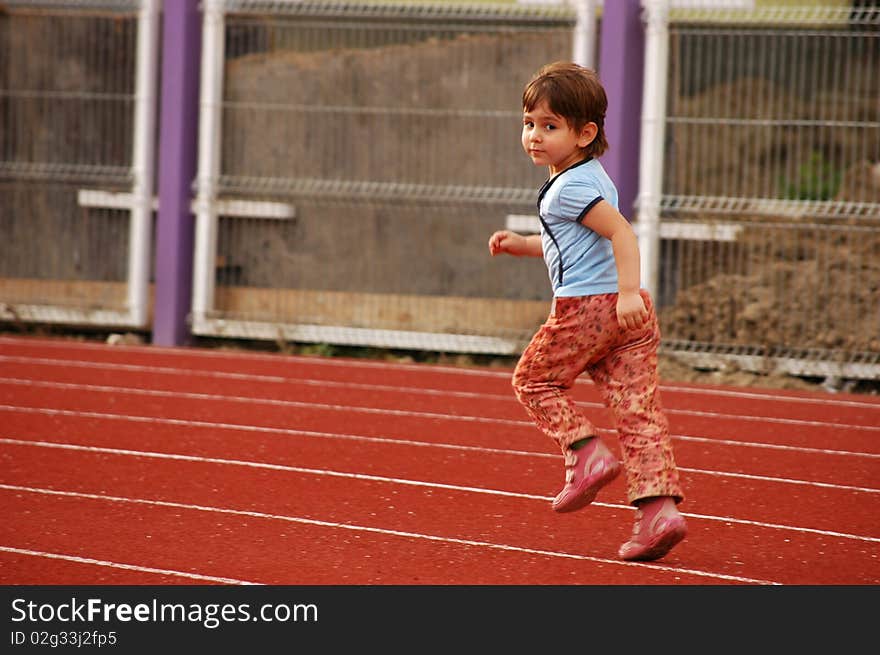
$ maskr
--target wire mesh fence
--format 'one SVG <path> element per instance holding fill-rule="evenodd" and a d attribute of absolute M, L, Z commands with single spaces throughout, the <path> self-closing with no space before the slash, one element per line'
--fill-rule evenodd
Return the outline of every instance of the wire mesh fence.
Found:
<path fill-rule="evenodd" d="M 670 24 L 670 73 L 661 226 L 668 238 L 663 241 L 660 291 L 666 347 L 696 355 L 705 363 L 714 355 L 737 358 L 754 368 L 779 368 L 799 374 L 877 377 L 880 360 L 880 270 L 877 265 L 880 241 L 880 11 L 876 7 L 831 5 L 795 6 L 782 3 L 768 3 L 747 11 L 713 10 L 672 12 Z"/>
<path fill-rule="evenodd" d="M 81 202 L 85 191 L 99 189 L 108 192 L 129 193 L 145 171 L 136 172 L 137 56 L 140 2 L 5 2 L 0 15 L 0 242 L 0 315 L 1 319 L 71 323 L 126 323 L 130 317 L 129 271 L 131 234 L 130 208 L 99 206 Z"/>
<path fill-rule="evenodd" d="M 540 262 L 490 262 L 486 244 L 491 232 L 504 226 L 507 214 L 533 210 L 535 190 L 543 180 L 520 152 L 521 84 L 543 62 L 571 57 L 574 14 L 568 6 L 466 5 L 440 4 L 421 5 L 234 2 L 225 6 L 222 135 L 217 194 L 238 204 L 240 215 L 220 214 L 215 228 L 217 267 L 213 300 L 196 330 L 213 334 L 440 350 L 514 353 L 546 315 L 548 288 Z"/>
<path fill-rule="evenodd" d="M 520 97 L 523 81 L 545 61 L 570 58 L 582 13 L 572 4 L 206 0 L 200 7 L 221 36 L 204 41 L 203 62 L 218 57 L 216 100 L 202 92 L 203 142 L 215 149 L 192 186 L 199 226 L 192 328 L 196 334 L 449 351 L 515 354 L 546 316 L 550 287 L 541 261 L 488 257 L 486 239 L 498 227 L 527 225 L 544 174 L 529 163 L 519 147 Z M 880 10 L 875 2 L 832 0 L 673 0 L 664 16 L 669 48 L 659 202 L 660 265 L 657 293 L 665 348 L 709 367 L 732 358 L 752 369 L 779 368 L 797 374 L 880 379 Z M 148 212 L 152 170 L 142 170 L 156 136 L 142 112 L 150 102 L 141 61 L 144 1 L 12 1 L 0 16 L 0 319 L 101 324 L 130 319 L 133 281 L 141 280 L 153 233 L 135 227 L 135 207 Z"/>

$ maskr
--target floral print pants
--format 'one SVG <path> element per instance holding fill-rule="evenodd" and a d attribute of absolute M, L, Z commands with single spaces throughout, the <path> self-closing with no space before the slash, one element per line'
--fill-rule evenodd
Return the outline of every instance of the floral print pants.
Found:
<path fill-rule="evenodd" d="M 616 315 L 617 293 L 578 297 L 559 297 L 554 299 L 554 308 L 523 353 L 515 370 L 512 382 L 517 397 L 537 426 L 557 443 L 564 453 L 572 442 L 597 434 L 595 426 L 577 407 L 569 392 L 578 377 L 585 372 L 591 377 L 601 394 L 604 404 L 611 410 L 618 435 L 626 478 L 626 492 L 630 503 L 653 496 L 673 496 L 678 503 L 684 498 L 672 450 L 667 418 L 661 403 L 658 385 L 657 351 L 660 340 L 659 326 L 651 296 L 643 290 L 642 295 L 649 313 L 648 323 L 636 330 L 627 330 L 619 326 Z"/>

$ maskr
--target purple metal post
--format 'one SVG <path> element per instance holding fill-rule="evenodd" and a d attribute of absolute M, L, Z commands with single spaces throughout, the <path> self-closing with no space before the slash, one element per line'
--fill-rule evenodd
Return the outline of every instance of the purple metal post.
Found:
<path fill-rule="evenodd" d="M 158 345 L 185 345 L 191 337 L 187 319 L 191 303 L 194 221 L 190 206 L 192 197 L 191 186 L 196 174 L 201 37 L 201 18 L 198 8 L 200 0 L 176 0 L 164 3 L 163 21 L 160 127 L 158 166 L 158 187 L 159 205 L 156 235 L 154 312 L 152 342 Z"/>
<path fill-rule="evenodd" d="M 605 126 L 610 148 L 602 158 L 603 165 L 618 187 L 620 212 L 632 222 L 635 217 L 635 201 L 638 195 L 640 135 L 644 55 L 644 31 L 640 11 L 640 0 L 614 0 L 605 2 L 601 21 L 600 52 L 598 71 L 607 93 L 609 105 Z"/>

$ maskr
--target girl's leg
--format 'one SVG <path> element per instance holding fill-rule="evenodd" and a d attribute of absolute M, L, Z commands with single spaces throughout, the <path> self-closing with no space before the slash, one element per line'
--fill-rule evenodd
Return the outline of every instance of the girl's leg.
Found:
<path fill-rule="evenodd" d="M 630 504 L 647 497 L 674 496 L 679 503 L 683 497 L 672 449 L 667 418 L 660 398 L 657 354 L 660 338 L 660 331 L 650 296 L 644 291 L 643 296 L 649 312 L 649 321 L 645 327 L 635 332 L 620 331 L 618 344 L 606 356 L 592 363 L 587 369 L 614 417 L 622 452 L 627 479 L 627 494 Z"/>
<path fill-rule="evenodd" d="M 641 499 L 662 496 L 673 496 L 679 503 L 683 496 L 670 438 L 667 418 L 660 401 L 656 369 L 656 342 L 651 341 L 617 352 L 587 369 L 599 389 L 605 403 L 613 413 L 620 443 L 627 483 L 626 489 L 628 501 L 634 505 Z"/>
<path fill-rule="evenodd" d="M 657 370 L 657 351 L 660 333 L 650 297 L 645 292 L 644 297 L 650 313 L 650 323 L 645 330 L 620 345 L 605 358 L 596 362 L 587 369 L 599 388 L 607 405 L 613 412 L 620 441 L 626 475 L 628 499 L 638 510 L 632 538 L 620 548 L 620 556 L 625 559 L 650 560 L 660 558 L 685 537 L 687 525 L 675 506 L 684 498 L 672 450 L 667 418 L 661 403 Z"/>
<path fill-rule="evenodd" d="M 607 335 L 603 329 L 592 329 L 590 318 L 598 313 L 607 313 L 607 306 L 615 307 L 616 294 L 581 298 L 563 298 L 555 300 L 555 310 L 535 335 L 521 357 L 513 377 L 513 384 L 517 397 L 537 426 L 558 444 L 565 458 L 566 480 L 562 490 L 553 501 L 553 509 L 561 512 L 574 511 L 592 502 L 598 491 L 620 473 L 620 462 L 596 435 L 595 426 L 576 406 L 569 393 L 571 387 L 590 361 L 607 347 Z"/>

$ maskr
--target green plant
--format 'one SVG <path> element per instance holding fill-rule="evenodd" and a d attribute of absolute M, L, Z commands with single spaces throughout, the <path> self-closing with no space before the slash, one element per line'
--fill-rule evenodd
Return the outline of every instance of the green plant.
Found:
<path fill-rule="evenodd" d="M 781 185 L 785 199 L 822 201 L 833 199 L 840 188 L 842 177 L 841 171 L 823 157 L 822 153 L 814 150 L 807 161 L 799 166 L 796 179 L 783 178 Z"/>

